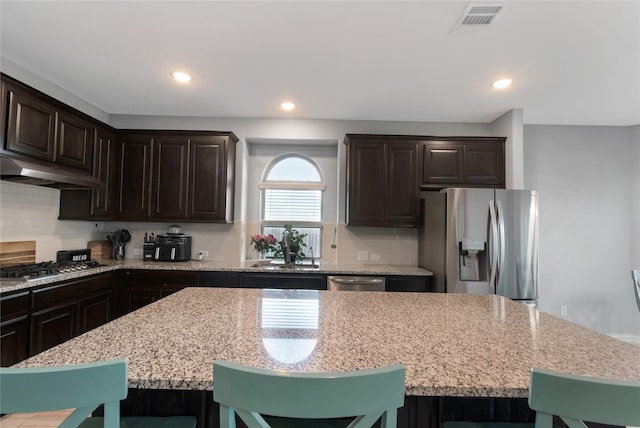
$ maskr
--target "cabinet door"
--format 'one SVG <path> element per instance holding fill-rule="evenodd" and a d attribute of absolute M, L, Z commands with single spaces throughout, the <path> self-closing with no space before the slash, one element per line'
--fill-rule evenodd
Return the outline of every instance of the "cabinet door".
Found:
<path fill-rule="evenodd" d="M 78 334 L 81 334 L 105 324 L 111 320 L 111 291 L 107 291 L 93 296 L 81 299 L 78 304 L 78 310 L 79 314 L 78 321 Z"/>
<path fill-rule="evenodd" d="M 385 188 L 385 146 L 383 142 L 351 142 L 348 147 L 347 198 L 346 224 L 353 226 L 379 225 L 384 223 L 385 207 L 385 200 L 384 196 Z"/>
<path fill-rule="evenodd" d="M 138 270 L 128 270 L 122 272 L 119 276 L 119 283 L 123 289 L 124 297 L 124 307 L 116 307 L 115 316 L 119 316 L 140 308 L 154 302 L 171 293 L 188 286 L 197 286 L 199 273 L 194 271 L 160 271 Z M 122 303 L 117 303 L 118 306 L 122 305 Z"/>
<path fill-rule="evenodd" d="M 0 366 L 6 367 L 28 358 L 29 354 L 29 329 L 30 325 L 29 310 L 30 306 L 29 291 L 0 297 Z"/>
<path fill-rule="evenodd" d="M 188 165 L 188 137 L 159 137 L 155 139 L 151 212 L 151 217 L 155 219 L 182 219 L 186 218 Z"/>
<path fill-rule="evenodd" d="M 29 317 L 26 315 L 9 320 L 0 324 L 0 366 L 5 367 L 15 364 L 29 357 Z"/>
<path fill-rule="evenodd" d="M 93 148 L 94 134 L 93 125 L 82 119 L 68 113 L 62 111 L 58 113 L 57 132 L 57 140 L 55 162 L 59 164 L 84 170 L 91 172 L 93 164 Z"/>
<path fill-rule="evenodd" d="M 321 275 L 293 274 L 260 274 L 246 273 L 242 275 L 242 287 L 249 288 L 267 288 L 290 289 L 307 289 L 326 290 L 326 281 L 325 276 Z"/>
<path fill-rule="evenodd" d="M 9 107 L 9 113 L 7 121 L 7 138 L 5 149 L 13 152 L 48 161 L 53 161 L 55 156 L 55 127 L 57 116 L 55 107 L 24 91 L 6 84 Z"/>
<path fill-rule="evenodd" d="M 473 184 L 500 187 L 505 187 L 505 171 L 504 144 L 501 140 L 496 142 L 470 143 L 465 146 L 464 153 L 464 183 Z"/>
<path fill-rule="evenodd" d="M 135 288 L 126 290 L 127 308 L 127 313 L 134 311 L 154 302 L 162 298 L 162 292 L 160 288 L 155 289 L 141 288 Z"/>
<path fill-rule="evenodd" d="M 386 169 L 385 192 L 385 223 L 402 227 L 419 225 L 419 188 L 417 178 L 417 161 L 418 147 L 417 142 L 391 142 L 386 145 Z"/>
<path fill-rule="evenodd" d="M 113 214 L 112 198 L 113 199 L 116 163 L 116 153 L 115 134 L 100 128 L 96 128 L 95 133 L 93 171 L 93 176 L 97 178 L 104 183 L 104 188 L 91 189 L 91 200 L 90 217 L 94 219 L 102 219 L 107 220 L 112 218 Z"/>
<path fill-rule="evenodd" d="M 233 288 L 238 287 L 239 281 L 239 274 L 236 272 L 218 272 L 209 271 L 200 273 L 199 282 L 198 284 L 202 286 L 221 287 L 229 287 Z"/>
<path fill-rule="evenodd" d="M 151 158 L 153 138 L 149 136 L 124 136 L 119 141 L 118 191 L 117 196 L 117 208 L 116 217 L 135 220 L 147 220 L 149 216 L 149 200 L 151 169 Z"/>
<path fill-rule="evenodd" d="M 421 145 L 422 157 L 422 185 L 431 185 L 440 188 L 450 185 L 455 185 L 463 183 L 464 145 L 444 141 L 429 141 Z"/>
<path fill-rule="evenodd" d="M 75 302 L 70 303 L 32 314 L 30 355 L 34 355 L 66 341 L 76 336 L 77 310 Z"/>
<path fill-rule="evenodd" d="M 386 291 L 405 292 L 430 292 L 434 291 L 431 286 L 431 277 L 411 277 L 405 276 L 395 277 L 391 276 L 386 278 Z"/>
<path fill-rule="evenodd" d="M 191 139 L 190 156 L 189 199 L 188 215 L 189 219 L 222 222 L 233 222 L 233 188 L 234 182 L 233 171 L 228 168 L 227 161 L 228 157 L 235 159 L 235 155 L 231 157 L 227 150 L 235 150 L 235 144 L 228 144 L 228 137 L 198 137 Z"/>

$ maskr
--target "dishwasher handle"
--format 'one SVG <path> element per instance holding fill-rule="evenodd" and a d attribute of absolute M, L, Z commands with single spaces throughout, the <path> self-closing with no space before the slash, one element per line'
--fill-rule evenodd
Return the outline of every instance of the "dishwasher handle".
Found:
<path fill-rule="evenodd" d="M 331 280 L 332 281 L 339 284 L 377 284 L 384 283 L 384 278 L 365 278 L 357 277 L 359 278 L 341 277 L 332 277 Z"/>
<path fill-rule="evenodd" d="M 329 276 L 327 279 L 329 290 L 356 291 L 385 291 L 386 281 L 385 277 L 369 277 L 347 276 Z"/>

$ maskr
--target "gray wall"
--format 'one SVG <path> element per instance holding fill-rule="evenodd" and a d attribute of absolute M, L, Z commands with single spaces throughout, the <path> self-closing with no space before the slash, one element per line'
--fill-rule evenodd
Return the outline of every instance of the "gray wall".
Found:
<path fill-rule="evenodd" d="M 631 229 L 632 247 L 631 251 L 632 257 L 632 265 L 633 269 L 640 269 L 640 124 L 630 128 L 630 152 L 629 161 L 631 173 L 631 177 L 632 185 L 630 197 L 631 202 L 632 222 Z"/>
<path fill-rule="evenodd" d="M 605 333 L 640 333 L 640 315 L 633 297 L 630 270 L 632 266 L 632 245 L 638 241 L 637 227 L 640 220 L 637 207 L 638 191 L 638 130 L 625 127 L 546 126 L 526 125 L 524 129 L 524 158 L 525 186 L 540 190 L 540 309 L 560 316 L 560 305 L 567 305 L 569 320 Z M 636 204 L 635 213 L 632 209 L 633 198 Z"/>

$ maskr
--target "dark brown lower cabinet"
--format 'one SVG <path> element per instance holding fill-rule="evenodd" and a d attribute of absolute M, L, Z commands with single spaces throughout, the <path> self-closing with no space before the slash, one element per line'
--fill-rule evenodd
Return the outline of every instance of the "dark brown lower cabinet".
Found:
<path fill-rule="evenodd" d="M 32 314 L 32 322 L 30 346 L 30 354 L 34 355 L 53 347 L 76 336 L 77 308 L 76 302 L 68 302 L 70 303 L 41 311 Z"/>
<path fill-rule="evenodd" d="M 78 328 L 78 334 L 82 334 L 93 329 L 105 324 L 111 320 L 111 304 L 112 294 L 111 290 L 106 291 L 80 300 L 78 304 L 79 317 Z"/>
<path fill-rule="evenodd" d="M 128 288 L 126 291 L 127 309 L 127 313 L 134 311 L 154 302 L 162 298 L 162 294 L 160 289 L 132 288 Z"/>
<path fill-rule="evenodd" d="M 0 347 L 1 357 L 0 366 L 6 367 L 17 363 L 25 359 L 29 356 L 29 316 L 22 316 L 22 317 L 0 324 Z"/>
<path fill-rule="evenodd" d="M 33 290 L 31 294 L 31 312 L 30 355 L 34 355 L 108 322 L 112 319 L 111 306 L 112 273 L 106 273 L 80 279 L 68 281 L 58 284 Z"/>
<path fill-rule="evenodd" d="M 106 323 L 112 319 L 112 273 L 104 273 L 85 278 L 67 281 L 52 285 L 43 286 L 20 292 L 0 295 L 1 316 L 0 331 L 1 366 L 10 366 L 83 333 Z"/>
<path fill-rule="evenodd" d="M 237 272 L 226 272 L 210 271 L 200 272 L 199 281 L 199 285 L 203 286 L 224 287 L 234 288 L 239 286 L 239 282 L 240 274 Z"/>
<path fill-rule="evenodd" d="M 10 366 L 28 357 L 29 355 L 29 330 L 30 326 L 29 307 L 29 292 L 25 291 L 8 295 L 0 296 L 0 366 Z"/>
<path fill-rule="evenodd" d="M 315 274 L 260 274 L 245 273 L 242 277 L 241 286 L 247 288 L 268 288 L 291 289 L 309 289 L 322 290 L 326 289 L 326 279 L 325 275 Z"/>
<path fill-rule="evenodd" d="M 412 292 L 433 292 L 431 284 L 431 277 L 409 276 L 388 276 L 386 278 L 385 291 Z"/>
<path fill-rule="evenodd" d="M 198 280 L 199 272 L 195 271 L 137 270 L 126 270 L 117 272 L 116 283 L 113 290 L 118 294 L 114 315 L 117 317 L 141 308 L 183 288 L 191 286 L 197 286 Z"/>
<path fill-rule="evenodd" d="M 0 324 L 0 350 L 1 354 L 0 361 L 0 366 L 6 367 L 14 364 L 27 358 L 29 347 L 29 317 L 26 315 L 4 322 Z"/>

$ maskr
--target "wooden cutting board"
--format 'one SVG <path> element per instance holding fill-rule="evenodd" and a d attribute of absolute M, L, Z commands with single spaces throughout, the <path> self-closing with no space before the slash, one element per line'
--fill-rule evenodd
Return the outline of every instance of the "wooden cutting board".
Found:
<path fill-rule="evenodd" d="M 17 265 L 26 264 L 32 264 L 36 262 L 36 241 L 16 241 L 14 242 L 0 242 L 0 268 L 5 268 Z"/>
<path fill-rule="evenodd" d="M 112 259 L 112 242 L 105 240 L 100 241 L 88 241 L 88 247 L 91 251 L 91 259 Z"/>

